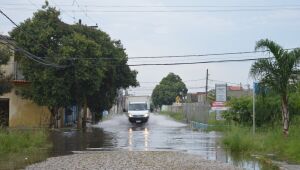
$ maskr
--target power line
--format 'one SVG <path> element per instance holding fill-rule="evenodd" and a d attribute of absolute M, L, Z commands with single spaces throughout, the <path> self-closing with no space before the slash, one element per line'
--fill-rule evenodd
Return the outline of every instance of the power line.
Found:
<path fill-rule="evenodd" d="M 192 62 L 188 62 L 184 63 L 185 62 L 177 63 L 160 63 L 144 64 L 136 64 L 130 65 L 128 66 L 133 66 L 137 67 L 138 66 L 164 66 L 181 65 L 189 65 L 200 64 L 217 63 L 234 62 L 238 62 L 253 61 L 261 59 L 272 59 L 275 57 L 263 57 L 259 58 L 254 58 L 238 59 L 231 59 L 223 60 L 207 61 Z"/>
<path fill-rule="evenodd" d="M 265 12 L 274 11 L 293 10 L 299 10 L 300 8 L 298 7 L 294 7 L 296 8 L 260 8 L 254 9 L 256 8 L 250 9 L 197 9 L 193 10 L 189 9 L 183 10 L 143 10 L 85 10 L 85 12 L 100 13 L 210 13 L 231 12 Z M 73 12 L 83 12 L 83 10 L 76 10 Z"/>
<path fill-rule="evenodd" d="M 198 79 L 194 79 L 182 81 L 185 82 L 190 82 L 197 81 L 201 81 L 205 80 L 205 78 L 202 78 Z M 152 84 L 161 83 L 159 82 L 138 82 L 140 83 L 144 84 L 142 83 L 147 84 Z"/>
<path fill-rule="evenodd" d="M 23 53 L 27 58 L 31 59 L 31 60 L 43 65 L 58 68 L 65 68 L 69 66 L 62 65 L 58 65 L 47 61 L 27 51 L 22 48 L 19 47 L 13 43 L 11 43 L 9 39 L 4 36 L 0 35 L 0 39 L 4 41 L 11 46 L 15 48 L 15 50 L 17 50 Z M 15 22 L 0 9 L 0 13 L 4 16 L 12 23 L 17 27 L 20 28 Z M 21 28 L 20 30 L 24 32 Z M 46 47 L 43 48 L 47 49 Z"/>
<path fill-rule="evenodd" d="M 279 11 L 283 11 L 287 10 L 291 11 L 294 10 L 298 11 L 300 8 L 300 7 L 296 7 L 292 8 L 252 8 L 246 9 L 248 8 L 242 9 L 185 9 L 161 10 L 101 10 L 97 9 L 93 10 L 81 10 L 83 9 L 75 10 L 65 10 L 63 11 L 79 12 L 88 13 L 86 12 L 95 13 L 225 13 L 244 12 L 260 12 Z M 36 10 L 36 9 L 23 8 L 19 8 L 17 9 L 31 11 Z M 17 8 L 9 8 L 11 9 L 15 9 Z"/>
<path fill-rule="evenodd" d="M 77 1 L 78 0 L 73 0 L 72 6 L 74 6 L 75 2 L 77 5 L 78 9 L 84 10 L 83 11 L 83 12 L 87 18 L 91 21 L 96 23 L 97 25 L 97 23 L 93 18 L 88 15 L 87 10 L 88 9 L 85 10 L 81 7 Z M 87 9 L 87 6 L 86 7 Z"/>
<path fill-rule="evenodd" d="M 118 8 L 123 7 L 160 7 L 190 7 L 194 8 L 203 7 L 218 7 L 227 8 L 225 7 L 231 8 L 250 7 L 291 7 L 300 6 L 300 4 L 284 4 L 266 5 L 195 5 L 191 4 L 187 5 L 142 5 L 144 4 L 138 5 L 98 5 L 94 4 L 92 5 L 88 4 L 85 6 L 94 7 L 110 7 L 108 8 L 114 7 Z M 24 3 L 4 3 L 1 5 L 12 6 L 25 6 L 29 4 Z M 72 6 L 75 4 L 74 0 L 73 0 L 72 4 L 59 4 L 62 6 Z M 44 5 L 42 4 L 37 4 L 40 5 Z"/>
<path fill-rule="evenodd" d="M 151 88 L 133 88 L 127 90 L 129 91 L 153 91 L 155 87 Z M 205 86 L 193 86 L 189 87 L 185 87 L 188 89 L 203 89 L 207 87 Z M 210 88 L 214 88 L 212 86 L 208 86 Z"/>
<path fill-rule="evenodd" d="M 5 17 L 13 24 L 17 27 L 19 26 L 9 17 L 0 9 L 0 13 Z"/>
<path fill-rule="evenodd" d="M 249 51 L 233 52 L 217 53 L 201 54 L 193 54 L 181 55 L 177 55 L 161 56 L 148 56 L 132 57 L 127 58 L 129 59 L 145 59 L 162 58 L 179 58 L 190 57 L 194 57 L 211 56 L 218 56 L 231 55 L 248 54 L 258 53 L 269 52 L 269 50 L 261 50 L 259 51 Z M 299 48 L 300 47 L 296 47 L 294 48 L 288 48 L 283 50 L 291 50 Z"/>
<path fill-rule="evenodd" d="M 163 56 L 158 56 L 138 57 L 129 57 L 128 59 L 129 61 L 133 60 L 146 59 L 153 59 L 172 58 L 183 58 L 196 57 L 213 56 L 217 56 L 236 55 L 249 54 L 254 53 L 258 53 L 269 52 L 269 50 L 264 50 L 260 51 L 250 51 L 234 52 L 220 53 L 200 54 L 185 55 Z M 186 65 L 191 64 L 210 63 L 227 62 L 231 62 L 248 61 L 262 59 L 267 59 L 265 58 L 261 58 L 247 57 L 249 58 L 221 60 L 206 61 L 192 62 L 188 62 L 168 63 L 145 63 L 133 64 L 129 64 L 129 66 L 142 66 L 161 65 Z M 100 58 L 70 58 L 73 60 L 117 60 L 119 59 L 104 57 Z M 295 47 L 297 48 L 288 48 L 283 50 L 291 50 L 299 48 L 300 47 Z M 221 58 L 216 58 L 219 59 Z"/>
<path fill-rule="evenodd" d="M 217 80 L 211 79 L 207 79 L 210 81 L 217 82 L 221 82 L 231 84 L 240 85 L 240 83 L 236 83 L 227 81 Z"/>
<path fill-rule="evenodd" d="M 18 47 L 14 44 L 9 42 L 6 37 L 2 36 L 0 38 L 7 41 L 7 43 L 14 47 L 16 49 L 17 49 L 22 52 L 30 59 L 41 64 L 48 66 L 50 66 L 58 68 L 64 68 L 69 67 L 64 65 L 62 66 L 52 63 L 46 63 L 47 61 L 43 59 L 48 58 L 46 57 L 42 59 L 42 58 L 32 54 L 29 52 L 19 47 Z M 3 15 L 12 23 L 18 28 L 20 28 L 15 22 L 0 9 L 0 13 Z M 102 60 L 116 60 L 118 59 L 108 58 L 100 58 Z M 41 47 L 42 47 L 46 50 L 48 50 L 49 49 L 42 44 L 41 43 Z M 78 58 L 71 58 L 66 60 L 73 60 L 73 61 L 77 59 L 78 61 Z M 26 33 L 28 34 L 30 34 L 22 29 L 20 29 L 21 31 Z M 95 59 L 99 60 L 99 58 L 97 58 Z M 91 58 L 86 58 L 89 59 Z"/>
<path fill-rule="evenodd" d="M 200 78 L 202 79 L 197 79 L 182 81 L 184 82 L 188 82 L 201 81 L 205 80 L 205 78 Z"/>
<path fill-rule="evenodd" d="M 60 11 L 64 13 L 68 16 L 73 19 L 73 22 L 76 22 L 76 18 L 73 14 L 73 16 L 68 13 L 68 12 L 64 10 L 58 5 L 56 3 L 54 0 L 50 1 L 55 4 L 55 6 L 59 8 Z"/>
<path fill-rule="evenodd" d="M 5 41 L 5 43 L 0 41 L 1 44 L 7 45 L 9 49 L 16 51 L 22 52 L 24 55 L 26 57 L 31 60 L 43 65 L 57 68 L 61 68 L 60 69 L 68 67 L 69 66 L 63 65 L 59 65 L 52 63 L 48 62 L 39 57 L 38 57 L 23 49 L 19 47 L 18 47 L 13 43 L 12 43 L 4 37 L 5 36 L 0 35 L 0 40 Z M 13 47 L 15 48 L 12 48 Z"/>
<path fill-rule="evenodd" d="M 89 5 L 89 4 L 85 6 L 87 6 L 91 7 L 118 8 L 124 7 L 126 8 L 131 7 L 135 8 L 154 7 L 160 7 L 158 8 L 165 7 L 174 7 L 193 8 L 216 8 L 247 8 L 252 7 L 263 8 L 261 7 L 268 8 L 272 8 L 276 7 L 280 8 L 285 7 L 295 7 L 300 6 L 300 4 L 285 4 L 267 5 L 195 5 L 191 4 L 187 5 L 142 5 L 144 4 L 138 5 L 95 5 L 97 4 Z M 5 3 L 1 5 L 12 6 L 24 6 L 29 4 L 21 3 Z M 60 6 L 74 6 L 75 3 L 77 3 L 73 0 L 72 4 L 60 4 Z M 40 4 L 38 5 L 42 5 L 44 4 Z"/>

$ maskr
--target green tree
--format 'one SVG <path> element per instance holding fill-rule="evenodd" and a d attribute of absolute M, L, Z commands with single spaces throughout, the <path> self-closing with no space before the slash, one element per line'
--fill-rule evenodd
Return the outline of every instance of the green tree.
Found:
<path fill-rule="evenodd" d="M 185 84 L 184 84 L 179 76 L 173 73 L 170 73 L 160 81 L 159 85 L 158 86 L 157 84 L 152 93 L 152 100 L 155 107 L 160 107 L 163 105 L 169 105 L 175 102 L 177 96 L 183 97 L 186 96 L 188 90 L 187 89 Z"/>
<path fill-rule="evenodd" d="M 288 136 L 289 126 L 289 118 L 288 97 L 290 81 L 297 75 L 298 71 L 297 65 L 300 57 L 300 49 L 296 49 L 289 51 L 284 49 L 279 45 L 273 41 L 266 39 L 262 39 L 256 43 L 255 50 L 268 50 L 270 55 L 271 55 L 275 58 L 261 59 L 257 61 L 251 66 L 250 73 L 252 77 L 256 78 L 263 84 L 270 87 L 280 95 L 281 99 L 281 106 L 283 129 L 283 133 Z"/>
<path fill-rule="evenodd" d="M 11 81 L 11 77 L 9 75 L 5 75 L 5 73 L 1 68 L 0 71 L 0 95 L 2 95 L 10 91 L 12 87 Z M 0 66 L 5 65 L 7 64 L 11 55 L 10 51 L 7 49 L 9 48 L 2 45 L 0 47 Z"/>
<path fill-rule="evenodd" d="M 109 36 L 104 32 L 94 29 L 80 25 L 74 25 L 73 28 L 76 32 L 79 32 L 95 42 L 101 46 L 101 55 L 104 59 L 99 58 L 101 63 L 103 64 L 102 69 L 104 77 L 100 85 L 92 94 L 87 94 L 87 103 L 90 110 L 94 115 L 98 115 L 104 110 L 108 110 L 113 106 L 116 97 L 118 89 L 127 88 L 130 86 L 138 86 L 138 83 L 136 79 L 137 72 L 130 69 L 127 63 L 128 58 L 124 48 L 119 40 L 117 41 L 111 40 Z"/>
<path fill-rule="evenodd" d="M 23 97 L 31 100 L 38 104 L 38 105 L 47 106 L 51 112 L 51 122 L 50 126 L 54 126 L 54 121 L 57 116 L 59 108 L 67 106 L 73 102 L 71 92 L 70 71 L 63 69 L 59 69 L 42 65 L 23 56 L 26 55 L 20 51 L 16 51 L 16 55 L 21 67 L 22 72 L 26 80 L 27 80 L 31 83 L 27 86 L 22 88 L 18 91 Z M 67 24 L 64 24 L 59 18 L 60 13 L 54 8 L 49 8 L 37 11 L 32 18 L 26 20 L 10 32 L 11 37 L 15 40 L 16 45 L 43 59 L 60 64 L 70 64 L 63 60 L 60 54 L 62 43 L 62 39 L 66 36 L 68 36 L 72 33 Z"/>
<path fill-rule="evenodd" d="M 276 124 L 278 123 L 278 119 L 280 116 L 280 109 L 279 104 L 280 106 L 280 100 L 278 95 L 274 94 L 269 94 L 265 96 L 259 94 L 256 98 L 256 125 L 258 126 L 262 126 L 265 124 Z M 253 104 L 252 97 L 248 96 L 242 96 L 244 97 L 237 98 L 233 98 L 227 102 L 227 104 L 229 106 L 229 110 L 223 112 L 222 115 L 226 120 L 233 121 L 239 124 L 250 125 L 252 125 L 252 110 Z"/>
<path fill-rule="evenodd" d="M 22 70 L 26 80 L 30 81 L 29 86 L 21 90 L 22 96 L 32 100 L 38 104 L 48 106 L 52 113 L 52 117 L 57 116 L 58 108 L 74 105 L 84 108 L 84 112 L 82 120 L 79 114 L 78 121 L 78 127 L 85 125 L 86 111 L 88 106 L 99 109 L 99 105 L 110 106 L 110 102 L 102 103 L 96 97 L 105 93 L 105 91 L 110 91 L 109 98 L 104 98 L 112 102 L 114 95 L 113 91 L 118 88 L 131 86 L 136 84 L 136 72 L 130 70 L 127 64 L 127 56 L 119 41 L 113 41 L 105 32 L 79 24 L 71 25 L 62 22 L 59 18 L 60 12 L 53 8 L 45 5 L 43 9 L 36 12 L 32 18 L 27 20 L 18 27 L 13 30 L 10 34 L 14 39 L 18 46 L 22 47 L 28 51 L 49 62 L 61 65 L 68 65 L 64 68 L 55 68 L 42 65 L 22 56 L 23 54 L 19 55 Z M 113 81 L 108 82 L 110 77 Z M 112 85 L 107 87 L 107 83 Z M 119 70 L 117 68 L 125 68 Z"/>

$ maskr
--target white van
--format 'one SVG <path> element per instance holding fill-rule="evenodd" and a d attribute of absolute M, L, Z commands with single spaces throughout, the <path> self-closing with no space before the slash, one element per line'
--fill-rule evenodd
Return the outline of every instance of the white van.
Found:
<path fill-rule="evenodd" d="M 146 123 L 148 120 L 150 115 L 149 112 L 147 105 L 147 102 L 130 102 L 128 105 L 128 118 L 131 123 Z"/>

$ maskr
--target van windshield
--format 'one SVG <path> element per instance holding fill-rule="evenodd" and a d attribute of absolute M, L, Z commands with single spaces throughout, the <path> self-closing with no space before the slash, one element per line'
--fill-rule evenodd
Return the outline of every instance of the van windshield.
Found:
<path fill-rule="evenodd" d="M 129 104 L 129 110 L 134 111 L 147 110 L 147 104 L 145 103 L 137 103 L 135 104 Z"/>

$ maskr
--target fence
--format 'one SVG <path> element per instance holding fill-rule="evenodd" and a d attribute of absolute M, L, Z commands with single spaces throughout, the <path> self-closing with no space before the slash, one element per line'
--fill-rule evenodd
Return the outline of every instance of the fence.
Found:
<path fill-rule="evenodd" d="M 202 103 L 198 102 L 200 103 L 185 103 L 178 105 L 163 105 L 162 107 L 162 111 L 164 111 L 175 112 L 184 114 L 187 121 L 188 122 L 194 121 L 195 122 L 208 123 L 209 116 L 209 112 L 210 106 L 208 103 Z"/>

